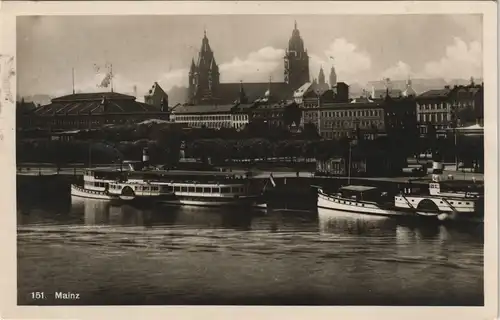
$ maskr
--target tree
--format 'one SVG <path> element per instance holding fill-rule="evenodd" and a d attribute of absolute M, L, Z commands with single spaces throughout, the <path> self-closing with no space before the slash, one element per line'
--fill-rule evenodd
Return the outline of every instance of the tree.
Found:
<path fill-rule="evenodd" d="M 304 125 L 303 132 L 302 132 L 304 139 L 311 140 L 317 140 L 321 137 L 318 132 L 317 126 L 313 123 L 307 123 L 305 124 Z"/>

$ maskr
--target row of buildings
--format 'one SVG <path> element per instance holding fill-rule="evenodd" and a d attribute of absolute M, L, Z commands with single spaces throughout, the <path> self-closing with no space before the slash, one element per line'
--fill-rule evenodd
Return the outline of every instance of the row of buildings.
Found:
<path fill-rule="evenodd" d="M 331 68 L 328 84 L 322 67 L 317 78 L 310 82 L 309 69 L 309 57 L 296 23 L 284 57 L 285 68 L 283 82 L 252 83 L 221 83 L 219 69 L 205 32 L 197 59 L 192 60 L 189 72 L 189 97 L 186 103 L 169 106 L 168 94 L 155 82 L 141 103 L 135 97 L 113 92 L 73 94 L 53 99 L 49 105 L 35 107 L 22 101 L 17 104 L 17 128 L 41 128 L 55 130 L 69 130 L 118 124 L 135 123 L 150 119 L 166 120 L 192 127 L 205 127 L 214 129 L 227 128 L 241 129 L 251 122 L 258 121 L 274 126 L 297 130 L 309 124 L 315 126 L 322 138 L 331 139 L 347 135 L 355 129 L 362 130 L 365 135 L 374 136 L 395 130 L 421 127 L 422 134 L 432 125 L 438 130 L 480 121 L 483 117 L 483 84 L 478 85 L 473 82 L 466 86 L 457 86 L 428 91 L 418 95 L 413 89 L 409 79 L 405 91 L 391 90 L 389 83 L 385 92 L 373 91 L 355 99 L 349 99 L 349 86 L 343 82 L 337 82 L 335 68 Z"/>

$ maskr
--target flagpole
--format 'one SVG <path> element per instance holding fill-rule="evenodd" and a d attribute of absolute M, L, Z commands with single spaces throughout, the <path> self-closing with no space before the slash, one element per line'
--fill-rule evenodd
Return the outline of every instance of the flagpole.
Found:
<path fill-rule="evenodd" d="M 113 92 L 113 77 L 112 64 L 110 64 L 110 74 L 111 78 L 110 81 L 111 83 L 110 82 L 111 86 L 111 92 Z"/>
<path fill-rule="evenodd" d="M 75 94 L 75 85 L 74 72 L 74 68 L 72 68 L 72 93 Z"/>

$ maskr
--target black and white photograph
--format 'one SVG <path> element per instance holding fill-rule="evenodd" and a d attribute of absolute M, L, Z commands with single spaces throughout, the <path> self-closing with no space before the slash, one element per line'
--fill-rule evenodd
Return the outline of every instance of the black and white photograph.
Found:
<path fill-rule="evenodd" d="M 486 307 L 485 240 L 497 242 L 497 234 L 487 234 L 487 223 L 496 224 L 496 111 L 496 100 L 486 99 L 496 88 L 496 65 L 485 61 L 485 15 L 479 11 L 396 13 L 377 10 L 342 13 L 285 11 L 265 15 L 230 4 L 236 12 L 165 14 L 22 14 L 15 17 L 15 59 L 2 56 L 2 100 L 13 102 L 12 151 L 15 156 L 15 186 L 6 182 L 15 192 L 15 217 L 15 299 L 18 306 L 331 306 Z M 7 86 L 11 76 L 16 86 Z"/>

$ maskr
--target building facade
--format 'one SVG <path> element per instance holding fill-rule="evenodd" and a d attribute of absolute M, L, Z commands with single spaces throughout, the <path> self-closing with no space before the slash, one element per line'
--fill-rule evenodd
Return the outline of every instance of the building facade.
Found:
<path fill-rule="evenodd" d="M 167 108 L 161 109 L 152 105 L 136 101 L 135 97 L 118 93 L 110 92 L 105 92 L 101 93 L 81 93 L 73 94 L 52 99 L 50 104 L 38 107 L 30 112 L 23 113 L 19 121 L 22 128 L 36 128 L 54 130 L 64 130 L 97 128 L 105 125 L 118 124 L 130 124 L 139 122 L 150 119 L 169 120 L 169 113 Z"/>
<path fill-rule="evenodd" d="M 144 101 L 146 104 L 154 106 L 163 111 L 169 110 L 168 109 L 168 95 L 160 86 L 156 81 L 153 85 L 148 92 L 148 94 L 144 96 Z"/>
<path fill-rule="evenodd" d="M 170 119 L 174 122 L 188 125 L 189 127 L 198 128 L 207 128 L 212 129 L 229 128 L 233 127 L 233 115 L 232 110 L 236 105 L 231 104 L 227 105 L 187 105 L 179 105 L 171 109 L 171 115 Z"/>
<path fill-rule="evenodd" d="M 366 139 L 373 139 L 379 135 L 386 135 L 397 131 L 401 133 L 407 130 L 408 134 L 417 128 L 415 99 L 411 97 L 404 97 L 395 99 L 387 95 L 385 99 L 375 101 L 367 99 L 353 100 L 349 101 L 344 95 L 338 95 L 332 89 L 320 94 L 313 91 L 306 92 L 303 97 L 301 106 L 302 110 L 302 125 L 309 123 L 315 125 L 320 136 L 326 139 L 337 139 L 343 137 L 350 137 L 356 131 L 361 132 Z"/>
<path fill-rule="evenodd" d="M 321 125 L 320 120 L 320 109 L 336 103 L 349 103 L 349 92 L 348 85 L 343 82 L 338 82 L 330 89 L 323 92 L 314 90 L 314 86 L 304 86 L 300 88 L 297 92 L 296 90 L 295 101 L 299 106 L 302 111 L 301 125 L 302 127 L 307 123 L 313 124 L 319 129 Z"/>
<path fill-rule="evenodd" d="M 459 126 L 465 126 L 478 123 L 482 124 L 484 117 L 484 84 L 477 85 L 471 80 L 470 84 L 466 86 L 454 86 L 453 88 L 446 86 L 442 89 L 426 91 L 416 97 L 417 107 L 417 121 L 421 128 L 421 133 L 426 133 L 430 124 L 437 130 L 444 130 L 451 127 Z"/>
<path fill-rule="evenodd" d="M 449 87 L 442 88 L 444 89 L 429 90 L 416 97 L 416 104 L 417 121 L 420 126 L 421 133 L 427 133 L 427 125 L 432 124 L 437 130 L 446 129 L 452 120 L 452 113 L 451 106 L 449 102 L 449 99 L 451 91 Z"/>

